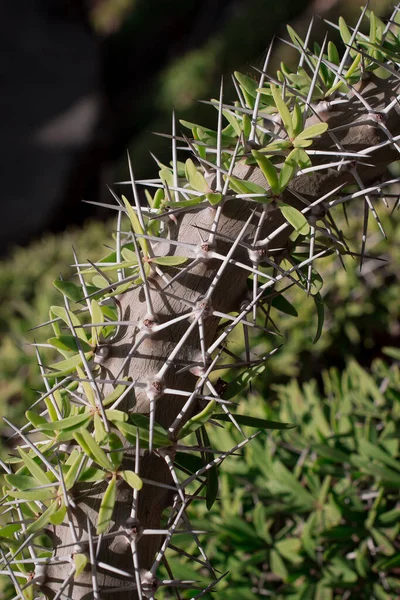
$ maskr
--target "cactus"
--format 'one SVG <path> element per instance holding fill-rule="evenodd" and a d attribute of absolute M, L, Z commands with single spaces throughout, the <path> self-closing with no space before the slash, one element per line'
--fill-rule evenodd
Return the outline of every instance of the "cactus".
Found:
<path fill-rule="evenodd" d="M 397 7 L 386 24 L 365 8 L 353 30 L 341 18 L 337 27 L 345 45 L 342 57 L 331 41 L 309 48 L 310 25 L 305 42 L 289 27 L 289 45 L 298 50 L 299 60 L 295 72 L 284 64 L 274 76 L 268 72 L 271 47 L 257 78 L 235 73 L 236 101 L 226 101 L 222 82 L 218 99 L 209 102 L 217 111 L 216 131 L 183 121 L 180 133 L 173 114 L 171 136 L 172 156 L 170 165 L 159 164 L 159 178 L 136 182 L 128 156 L 129 180 L 120 184 L 132 190 L 133 203 L 113 189 L 111 209 L 118 211 L 115 248 L 97 262 L 80 262 L 74 251 L 77 282 L 55 281 L 63 299 L 60 306 L 51 306 L 48 325 L 54 329 L 47 345 L 58 350 L 63 359 L 48 366 L 37 343 L 37 353 L 45 391 L 26 414 L 28 423 L 20 428 L 5 420 L 14 431 L 12 456 L 3 463 L 3 527 L 0 540 L 1 572 L 9 575 L 18 599 L 155 598 L 160 586 L 192 590 L 196 599 L 214 589 L 223 575 L 215 572 L 185 511 L 194 499 L 203 498 L 209 509 L 218 495 L 218 468 L 226 457 L 237 453 L 264 429 L 283 429 L 296 426 L 235 413 L 235 403 L 254 378 L 261 374 L 269 357 L 256 355 L 258 335 L 274 336 L 278 350 L 280 337 L 272 309 L 290 307 L 285 292 L 295 285 L 316 301 L 316 341 L 323 325 L 322 281 L 316 267 L 324 256 L 352 254 L 334 219 L 338 209 L 362 202 L 363 234 L 358 255 L 361 268 L 367 249 L 368 219 L 374 218 L 384 234 L 375 204 L 400 177 L 386 177 L 387 165 L 398 158 L 400 129 L 399 82 L 400 44 Z M 209 584 L 199 589 L 197 582 L 174 579 L 165 553 L 176 533 L 184 531 L 191 535 L 197 546 L 196 560 L 209 575 Z M 233 449 L 211 448 L 207 431 L 231 422 L 241 434 L 241 441 Z M 170 574 L 169 581 L 157 578 L 161 562 Z M 140 204 L 138 185 L 146 189 L 147 207 Z M 218 378 L 219 370 L 231 368 L 229 382 Z M 368 36 L 360 30 L 369 21 Z"/>

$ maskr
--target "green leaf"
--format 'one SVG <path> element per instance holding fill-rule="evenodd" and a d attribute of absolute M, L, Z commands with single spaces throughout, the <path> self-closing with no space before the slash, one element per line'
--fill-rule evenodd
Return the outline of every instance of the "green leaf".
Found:
<path fill-rule="evenodd" d="M 337 49 L 335 45 L 331 40 L 330 42 L 329 40 L 327 49 L 328 55 L 328 60 L 332 63 L 338 66 L 340 63 L 340 57 Z"/>
<path fill-rule="evenodd" d="M 341 36 L 344 43 L 348 45 L 350 43 L 351 39 L 351 34 L 346 22 L 343 17 L 340 17 L 338 23 Z"/>
<path fill-rule="evenodd" d="M 252 154 L 261 170 L 268 182 L 272 191 L 276 195 L 278 195 L 280 191 L 278 180 L 278 176 L 275 168 L 271 161 L 267 157 L 256 150 L 252 150 Z"/>
<path fill-rule="evenodd" d="M 375 528 L 371 528 L 371 534 L 375 541 L 378 546 L 378 551 L 383 554 L 387 556 L 393 556 L 396 551 L 393 545 L 390 541 L 382 532 Z"/>
<path fill-rule="evenodd" d="M 74 283 L 67 281 L 61 280 L 57 280 L 53 281 L 53 285 L 64 295 L 72 301 L 77 302 L 81 299 L 83 294 L 81 287 L 80 287 Z"/>
<path fill-rule="evenodd" d="M 189 434 L 196 430 L 207 422 L 211 417 L 213 409 L 214 410 L 216 403 L 215 401 L 210 401 L 204 409 L 193 417 L 187 421 L 187 422 L 178 433 L 178 439 L 182 439 Z"/>
<path fill-rule="evenodd" d="M 92 280 L 93 285 L 99 290 L 103 290 L 101 289 L 106 288 L 109 286 L 109 282 L 104 276 L 97 274 L 92 278 Z M 123 263 L 120 265 L 117 264 L 111 267 L 104 267 L 103 270 L 105 271 L 109 271 L 116 270 L 124 265 L 123 264 Z"/>
<path fill-rule="evenodd" d="M 116 477 L 113 477 L 110 482 L 106 490 L 102 499 L 99 511 L 97 530 L 97 534 L 103 533 L 108 529 L 114 510 L 116 499 Z"/>
<path fill-rule="evenodd" d="M 325 311 L 324 310 L 324 304 L 321 296 L 319 292 L 313 296 L 317 312 L 317 331 L 315 337 L 313 341 L 314 345 L 318 341 L 321 335 L 323 328 Z"/>
<path fill-rule="evenodd" d="M 224 116 L 230 124 L 238 137 L 241 135 L 241 126 L 239 118 L 234 115 L 228 111 L 224 110 L 222 112 Z"/>
<path fill-rule="evenodd" d="M 369 441 L 360 437 L 358 444 L 358 449 L 361 455 L 380 461 L 396 470 L 400 470 L 400 462 L 391 457 L 389 454 L 378 446 L 369 442 Z"/>
<path fill-rule="evenodd" d="M 110 452 L 109 455 L 112 462 L 115 470 L 117 470 L 121 464 L 124 454 L 124 450 L 122 442 L 118 435 L 113 432 L 108 435 L 108 443 Z"/>
<path fill-rule="evenodd" d="M 91 304 L 91 313 L 92 317 L 91 322 L 95 324 L 104 323 L 104 315 L 98 302 L 94 299 L 92 299 Z M 96 346 L 99 342 L 99 338 L 102 328 L 96 327 L 92 327 L 92 344 Z"/>
<path fill-rule="evenodd" d="M 234 73 L 235 77 L 241 86 L 251 97 L 256 98 L 257 94 L 258 82 L 248 76 L 235 71 Z"/>
<path fill-rule="evenodd" d="M 256 184 L 250 181 L 241 180 L 231 176 L 229 179 L 229 184 L 232 190 L 240 194 L 260 194 L 267 195 L 267 191 L 263 187 Z M 262 197 L 256 199 L 259 201 L 263 201 Z M 269 202 L 271 201 L 266 198 Z"/>
<path fill-rule="evenodd" d="M 92 414 L 84 413 L 78 415 L 72 416 L 65 419 L 61 419 L 60 421 L 50 422 L 43 423 L 40 427 L 41 430 L 46 431 L 60 431 L 72 429 L 77 429 L 81 427 L 86 426 L 92 418 Z"/>
<path fill-rule="evenodd" d="M 276 429 L 280 430 L 285 429 L 291 429 L 296 427 L 296 425 L 288 423 L 283 423 L 259 418 L 247 416 L 248 415 L 233 414 L 234 419 L 236 420 L 239 425 L 247 426 L 262 429 Z M 229 422 L 230 420 L 229 415 L 222 413 L 212 414 L 212 419 L 220 421 Z"/>
<path fill-rule="evenodd" d="M 221 193 L 216 193 L 212 192 L 214 193 L 208 193 L 207 192 L 206 197 L 209 203 L 213 206 L 214 206 L 220 203 L 221 202 L 223 197 Z"/>
<path fill-rule="evenodd" d="M 155 257 L 151 259 L 151 262 L 153 262 L 162 266 L 179 266 L 187 262 L 188 258 L 183 256 L 165 256 L 161 257 Z"/>
<path fill-rule="evenodd" d="M 81 366 L 83 362 L 81 357 L 79 354 L 67 359 L 50 365 L 49 367 L 55 370 L 44 375 L 46 377 L 63 377 L 72 373 L 75 372 L 77 366 Z M 92 356 L 93 352 L 89 352 L 84 354 L 88 361 Z"/>
<path fill-rule="evenodd" d="M 304 215 L 299 211 L 295 208 L 287 204 L 281 203 L 279 206 L 280 211 L 284 217 L 288 222 L 299 234 L 304 235 L 309 235 L 310 227 Z"/>
<path fill-rule="evenodd" d="M 35 460 L 28 455 L 23 449 L 19 447 L 18 450 L 24 464 L 33 477 L 42 485 L 47 485 L 50 481 L 47 476 L 41 468 L 35 461 Z"/>
<path fill-rule="evenodd" d="M 57 510 L 58 506 L 58 502 L 57 500 L 50 504 L 50 505 L 36 520 L 27 527 L 26 532 L 28 535 L 32 533 L 44 530 L 50 522 L 51 518 Z"/>
<path fill-rule="evenodd" d="M 81 469 L 82 464 L 86 461 L 86 457 L 79 452 L 78 451 L 75 459 L 72 463 L 68 471 L 64 477 L 64 481 L 67 492 L 73 487 L 76 481 L 78 474 Z"/>
<path fill-rule="evenodd" d="M 162 182 L 169 187 L 171 187 L 174 185 L 174 181 L 173 172 L 168 168 L 164 168 L 159 171 L 159 175 Z"/>
<path fill-rule="evenodd" d="M 294 138 L 293 124 L 290 112 L 281 94 L 281 89 L 276 87 L 275 85 L 271 84 L 271 92 L 276 106 L 278 110 L 282 120 L 284 126 L 288 134 L 289 138 Z"/>
<path fill-rule="evenodd" d="M 39 428 L 43 423 L 47 423 L 46 419 L 42 416 L 32 411 L 29 410 L 25 412 L 25 415 L 35 428 Z"/>
<path fill-rule="evenodd" d="M 136 253 L 132 250 L 126 247 L 121 250 L 121 254 L 125 261 L 131 264 L 138 264 L 138 261 Z"/>
<path fill-rule="evenodd" d="M 253 366 L 245 370 L 228 385 L 224 393 L 224 398 L 229 400 L 233 398 L 246 389 L 252 380 L 262 374 L 266 368 L 266 365 L 263 363 L 258 365 Z"/>
<path fill-rule="evenodd" d="M 26 502 L 31 501 L 44 501 L 52 499 L 54 496 L 54 488 L 42 488 L 44 489 L 31 490 L 17 491 L 11 490 L 7 491 L 7 495 L 11 496 L 12 498 L 19 499 L 26 501 Z"/>
<path fill-rule="evenodd" d="M 217 497 L 219 487 L 218 470 L 217 466 L 214 465 L 206 471 L 206 483 L 207 487 L 206 496 L 206 509 L 210 511 Z M 203 425 L 200 430 L 200 439 L 204 447 L 211 447 L 209 438 L 205 427 Z M 208 461 L 206 458 L 205 460 L 207 463 Z"/>
<path fill-rule="evenodd" d="M 280 555 L 276 550 L 270 550 L 270 568 L 273 573 L 282 580 L 285 582 L 288 576 L 288 571 L 283 560 Z"/>
<path fill-rule="evenodd" d="M 191 159 L 187 159 L 185 166 L 185 170 L 186 178 L 192 188 L 193 189 L 200 192 L 205 193 L 210 192 L 209 186 L 204 177 L 197 169 L 194 163 Z"/>
<path fill-rule="evenodd" d="M 272 306 L 278 310 L 282 312 L 291 316 L 297 317 L 298 313 L 296 309 L 283 295 L 279 295 L 279 296 L 274 297 L 271 302 Z"/>
<path fill-rule="evenodd" d="M 293 152 L 292 153 L 293 160 L 296 162 L 300 169 L 304 169 L 309 168 L 312 166 L 312 162 L 308 154 L 301 148 L 295 148 Z"/>
<path fill-rule="evenodd" d="M 86 454 L 93 460 L 105 469 L 110 472 L 114 472 L 114 467 L 112 463 L 108 457 L 103 449 L 99 446 L 90 433 L 87 430 L 83 429 L 78 432 L 74 432 L 73 436 Z"/>
<path fill-rule="evenodd" d="M 130 443 L 134 444 L 136 440 L 136 437 L 138 429 L 137 425 L 126 422 L 119 421 L 115 420 L 114 424 Z M 153 440 L 153 447 L 158 448 L 171 446 L 174 443 L 164 434 L 160 435 L 157 430 L 157 424 L 155 424 Z M 149 440 L 149 429 L 139 428 L 139 439 L 147 445 Z M 143 414 L 139 416 L 146 418 Z"/>
<path fill-rule="evenodd" d="M 305 129 L 297 135 L 294 142 L 294 146 L 296 141 L 297 140 L 309 140 L 318 136 L 322 134 L 327 131 L 328 127 L 328 123 L 317 123 Z"/>
<path fill-rule="evenodd" d="M 114 403 L 122 394 L 127 388 L 128 386 L 123 384 L 119 384 L 121 385 L 116 386 L 114 390 L 103 400 L 103 406 L 107 406 Z M 132 380 L 128 377 L 124 377 L 123 380 L 127 381 L 127 382 Z"/>
<path fill-rule="evenodd" d="M 128 421 L 129 416 L 128 415 L 128 414 L 122 411 L 115 409 L 107 409 L 105 412 L 107 418 L 111 421 L 116 421 L 114 420 L 121 421 Z"/>
<path fill-rule="evenodd" d="M 62 524 L 66 515 L 66 513 L 67 509 L 65 505 L 59 509 L 51 515 L 50 519 L 50 523 L 51 523 L 56 526 Z"/>
<path fill-rule="evenodd" d="M 296 136 L 299 134 L 302 128 L 303 122 L 303 116 L 300 105 L 295 101 L 293 110 L 292 115 L 293 131 L 293 135 Z"/>
<path fill-rule="evenodd" d="M 127 213 L 133 229 L 134 233 L 139 234 L 144 234 L 144 232 L 135 211 L 127 199 L 123 194 L 121 197 L 126 209 Z M 148 257 L 149 253 L 148 248 L 148 243 L 145 238 L 139 237 L 138 242 L 142 249 L 144 257 Z"/>
<path fill-rule="evenodd" d="M 383 353 L 391 358 L 395 359 L 396 361 L 400 361 L 400 348 L 393 347 L 389 347 L 385 346 L 387 347 L 383 347 L 382 350 Z"/>
<path fill-rule="evenodd" d="M 38 487 L 38 482 L 35 478 L 26 475 L 12 474 L 8 474 L 4 476 L 5 481 L 11 486 L 21 491 Z M 50 482 L 47 480 L 47 484 Z"/>
<path fill-rule="evenodd" d="M 139 490 L 142 488 L 143 484 L 142 480 L 133 471 L 129 470 L 123 470 L 125 471 L 120 471 L 119 473 L 122 477 L 128 484 L 131 488 Z"/>
<path fill-rule="evenodd" d="M 79 349 L 77 341 L 75 336 L 70 335 L 60 335 L 57 337 L 53 337 L 48 339 L 48 343 L 57 349 L 68 352 L 72 351 L 78 353 Z M 80 345 L 83 351 L 87 352 L 91 350 L 90 344 L 80 338 Z"/>
<path fill-rule="evenodd" d="M 72 311 L 68 311 L 63 307 L 55 306 L 51 306 L 50 310 L 52 314 L 59 318 L 70 328 L 70 322 L 74 329 L 73 333 L 86 343 L 88 342 L 87 337 L 85 332 L 81 325 L 79 318 Z M 58 333 L 55 334 L 59 337 Z"/>
<path fill-rule="evenodd" d="M 284 191 L 294 176 L 298 167 L 294 158 L 294 154 L 295 150 L 293 150 L 288 156 L 285 161 L 280 171 L 279 176 L 279 186 L 280 192 Z"/>
<path fill-rule="evenodd" d="M 80 384 L 82 387 L 87 400 L 90 404 L 91 406 L 95 408 L 96 406 L 94 391 L 90 382 L 89 381 L 85 381 L 86 376 L 82 369 L 78 366 L 77 366 L 76 370 L 80 380 Z"/>
<path fill-rule="evenodd" d="M 82 573 L 86 566 L 88 562 L 88 559 L 86 555 L 82 553 L 77 553 L 73 555 L 73 562 L 74 560 L 75 570 L 74 577 L 78 577 Z"/>

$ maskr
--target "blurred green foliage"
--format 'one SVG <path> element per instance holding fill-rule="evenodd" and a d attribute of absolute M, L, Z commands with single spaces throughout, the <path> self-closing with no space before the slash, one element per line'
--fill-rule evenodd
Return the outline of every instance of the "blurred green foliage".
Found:
<path fill-rule="evenodd" d="M 195 529 L 205 529 L 213 533 L 200 539 L 216 574 L 229 572 L 229 576 L 219 584 L 217 597 L 235 600 L 255 600 L 260 597 L 287 598 L 294 600 L 337 600 L 345 598 L 390 600 L 400 595 L 400 507 L 399 500 L 400 478 L 400 371 L 397 363 L 390 367 L 381 360 L 375 361 L 370 374 L 351 359 L 342 374 L 335 368 L 322 372 L 323 388 L 320 392 L 315 379 L 301 386 L 294 379 L 285 385 L 273 386 L 275 401 L 259 393 L 248 396 L 239 411 L 243 414 L 297 424 L 296 429 L 262 434 L 245 447 L 242 458 L 237 456 L 226 459 L 220 473 L 219 500 L 210 512 L 202 501 L 193 500 L 192 523 Z M 200 573 L 195 562 L 169 550 L 168 561 L 176 576 L 194 580 L 202 579 L 208 573 L 204 567 Z M 233 447 L 243 438 L 230 424 L 223 429 L 214 429 L 210 434 L 213 447 L 222 450 Z M 201 558 L 195 543 L 190 536 L 176 536 L 174 544 Z"/>
<path fill-rule="evenodd" d="M 27 248 L 16 248 L 9 258 L 0 263 L 0 285 L 2 300 L 0 319 L 0 414 L 11 418 L 12 422 L 19 423 L 24 412 L 37 398 L 36 390 L 41 390 L 43 385 L 37 364 L 35 350 L 30 344 L 34 341 L 43 343 L 45 336 L 40 329 L 29 333 L 29 329 L 47 321 L 49 317 L 49 307 L 59 301 L 60 295 L 52 283 L 61 275 L 67 280 L 75 270 L 68 266 L 73 264 L 72 246 L 77 249 L 78 257 L 83 260 L 89 258 L 96 259 L 103 246 L 107 241 L 111 242 L 111 232 L 115 224 L 88 223 L 83 230 L 71 230 L 61 234 L 47 236 Z"/>

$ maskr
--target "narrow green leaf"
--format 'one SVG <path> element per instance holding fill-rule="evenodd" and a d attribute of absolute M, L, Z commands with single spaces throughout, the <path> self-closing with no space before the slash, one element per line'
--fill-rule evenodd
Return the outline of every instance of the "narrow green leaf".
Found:
<path fill-rule="evenodd" d="M 142 480 L 132 471 L 130 470 L 119 471 L 122 477 L 128 484 L 131 488 L 139 490 L 142 488 L 143 484 Z"/>
<path fill-rule="evenodd" d="M 92 418 L 92 415 L 86 413 L 73 416 L 54 422 L 47 422 L 42 424 L 40 428 L 45 431 L 60 431 L 70 429 L 77 429 L 86 426 Z"/>
<path fill-rule="evenodd" d="M 292 114 L 293 132 L 294 137 L 296 137 L 301 131 L 303 123 L 303 116 L 300 105 L 295 101 L 293 110 Z"/>
<path fill-rule="evenodd" d="M 292 153 L 293 160 L 296 162 L 300 169 L 310 168 L 312 166 L 312 162 L 308 154 L 301 148 L 295 148 L 293 152 Z"/>
<path fill-rule="evenodd" d="M 225 399 L 229 400 L 233 398 L 246 389 L 252 380 L 262 374 L 266 368 L 266 366 L 264 363 L 249 368 L 244 371 L 237 377 L 233 381 L 229 383 L 223 395 Z"/>
<path fill-rule="evenodd" d="M 127 199 L 123 194 L 121 197 L 124 204 L 130 221 L 133 229 L 134 233 L 139 234 L 145 234 L 141 226 L 138 218 L 135 211 Z M 144 257 L 148 257 L 149 253 L 148 248 L 148 243 L 145 238 L 139 237 L 138 242 L 142 249 Z"/>
<path fill-rule="evenodd" d="M 90 433 L 87 430 L 83 429 L 79 432 L 74 432 L 74 437 L 85 453 L 96 462 L 105 469 L 110 472 L 114 472 L 114 467 L 112 463 L 108 457 L 105 452 L 96 442 Z"/>
<path fill-rule="evenodd" d="M 125 437 L 129 441 L 134 444 L 136 439 L 137 429 L 139 429 L 139 439 L 146 444 L 148 444 L 149 438 L 149 419 L 143 415 L 131 415 L 131 421 L 133 416 L 136 417 L 133 423 L 118 421 L 114 421 L 114 424 Z M 168 439 L 167 433 L 159 433 L 158 428 L 158 424 L 156 423 L 154 428 L 153 443 L 153 447 L 157 448 L 170 446 L 174 443 Z M 136 424 L 140 421 L 142 426 L 143 424 L 142 419 L 137 419 L 138 416 L 147 419 L 147 427 L 140 427 Z"/>
<path fill-rule="evenodd" d="M 71 335 L 62 335 L 57 337 L 53 337 L 48 339 L 48 343 L 57 349 L 68 352 L 79 352 L 79 349 L 77 341 L 75 337 Z M 80 338 L 80 345 L 83 351 L 87 352 L 91 350 L 90 344 Z"/>
<path fill-rule="evenodd" d="M 340 63 L 340 57 L 337 49 L 335 45 L 331 40 L 330 42 L 329 40 L 327 49 L 328 53 L 328 60 L 332 63 L 338 66 Z"/>
<path fill-rule="evenodd" d="M 280 192 L 284 191 L 296 173 L 297 167 L 294 154 L 295 150 L 293 150 L 288 156 L 285 161 L 280 171 L 279 176 L 279 188 Z"/>
<path fill-rule="evenodd" d="M 23 449 L 19 447 L 18 450 L 24 464 L 33 477 L 42 485 L 47 485 L 50 481 L 46 474 L 36 462 L 36 461 L 27 454 Z"/>
<path fill-rule="evenodd" d="M 104 315 L 98 302 L 94 299 L 92 299 L 91 304 L 91 311 L 92 317 L 91 322 L 96 324 L 100 323 L 104 323 Z M 99 337 L 101 333 L 102 328 L 96 327 L 92 327 L 92 345 L 97 345 L 99 342 Z"/>
<path fill-rule="evenodd" d="M 47 526 L 50 522 L 51 517 L 57 511 L 58 505 L 57 500 L 50 504 L 50 505 L 33 523 L 29 524 L 26 530 L 26 534 L 30 534 L 36 532 L 43 531 Z"/>
<path fill-rule="evenodd" d="M 11 490 L 7 491 L 7 495 L 11 496 L 12 498 L 19 499 L 26 501 L 26 502 L 31 501 L 44 501 L 49 500 L 54 497 L 54 493 L 55 493 L 53 488 L 42 488 L 44 489 L 31 490 L 17 491 Z"/>
<path fill-rule="evenodd" d="M 87 343 L 87 337 L 85 332 L 81 325 L 79 318 L 72 311 L 68 311 L 63 307 L 55 306 L 51 306 L 50 310 L 53 315 L 61 319 L 70 329 L 70 322 L 74 328 L 73 333 L 77 336 L 82 340 Z M 55 334 L 59 337 L 58 333 Z"/>
<path fill-rule="evenodd" d="M 298 313 L 296 309 L 283 295 L 280 295 L 273 298 L 271 303 L 273 307 L 282 312 L 291 316 L 297 317 Z"/>
<path fill-rule="evenodd" d="M 127 388 L 128 386 L 123 384 L 119 384 L 121 385 L 116 386 L 114 390 L 103 400 L 103 406 L 107 406 L 114 403 L 122 394 Z M 124 377 L 123 380 L 127 381 L 127 382 L 132 380 L 128 377 Z"/>
<path fill-rule="evenodd" d="M 221 202 L 223 197 L 221 193 L 217 193 L 211 192 L 213 193 L 208 193 L 207 192 L 206 197 L 209 203 L 213 206 L 214 206 L 220 203 Z"/>
<path fill-rule="evenodd" d="M 345 44 L 349 44 L 351 39 L 351 34 L 346 22 L 343 17 L 340 17 L 338 22 L 339 26 L 340 33 L 343 41 Z"/>
<path fill-rule="evenodd" d="M 281 94 L 281 89 L 271 83 L 271 92 L 276 106 L 278 110 L 282 120 L 284 126 L 288 134 L 289 138 L 294 138 L 293 124 L 290 112 Z"/>
<path fill-rule="evenodd" d="M 160 257 L 155 257 L 151 259 L 151 262 L 153 262 L 162 266 L 179 266 L 187 262 L 188 258 L 183 256 L 158 256 Z"/>
<path fill-rule="evenodd" d="M 112 431 L 108 436 L 108 443 L 110 452 L 109 455 L 110 459 L 113 464 L 115 470 L 117 470 L 121 464 L 124 454 L 124 450 L 123 445 L 121 440 L 117 434 Z"/>
<path fill-rule="evenodd" d="M 83 371 L 80 366 L 76 366 L 76 370 L 80 380 L 80 385 L 82 386 L 85 396 L 87 400 L 91 405 L 91 406 L 95 408 L 96 406 L 94 391 L 90 382 L 89 381 L 85 381 L 86 377 L 85 373 Z"/>
<path fill-rule="evenodd" d="M 241 126 L 239 118 L 238 118 L 228 111 L 224 110 L 222 112 L 224 116 L 230 124 L 234 130 L 234 131 L 238 137 L 241 135 Z"/>
<path fill-rule="evenodd" d="M 29 410 L 25 412 L 25 415 L 35 428 L 39 428 L 43 423 L 47 423 L 46 419 L 43 417 L 32 411 Z"/>
<path fill-rule="evenodd" d="M 108 528 L 113 514 L 116 500 L 116 479 L 117 478 L 113 477 L 110 482 L 106 490 L 102 499 L 99 511 L 97 530 L 98 535 L 105 532 Z"/>
<path fill-rule="evenodd" d="M 5 481 L 12 487 L 15 487 L 16 489 L 21 491 L 38 487 L 38 482 L 35 478 L 26 475 L 12 474 L 8 474 L 4 476 Z M 47 484 L 50 482 L 47 480 Z"/>
<path fill-rule="evenodd" d="M 234 73 L 235 77 L 241 86 L 251 97 L 256 98 L 257 94 L 258 82 L 248 76 L 235 71 Z"/>
<path fill-rule="evenodd" d="M 296 136 L 296 140 L 309 140 L 318 136 L 322 134 L 327 131 L 328 127 L 328 123 L 319 123 L 309 126 L 301 132 Z"/>
<path fill-rule="evenodd" d="M 72 301 L 77 302 L 81 299 L 83 294 L 81 287 L 80 287 L 74 283 L 67 281 L 61 280 L 57 280 L 53 281 L 53 285 L 64 295 Z"/>
<path fill-rule="evenodd" d="M 275 168 L 271 161 L 267 157 L 256 150 L 252 150 L 252 154 L 261 170 L 268 182 L 272 191 L 275 195 L 279 194 L 280 190 L 278 180 L 278 176 Z"/>
<path fill-rule="evenodd" d="M 63 377 L 72 373 L 75 372 L 77 366 L 81 366 L 83 361 L 79 354 L 67 359 L 50 365 L 50 368 L 56 370 L 45 374 L 44 376 L 48 378 L 51 377 Z M 93 352 L 84 353 L 88 361 L 92 356 Z"/>
<path fill-rule="evenodd" d="M 64 477 L 64 481 L 67 492 L 73 487 L 76 481 L 78 474 L 81 469 L 82 463 L 86 461 L 86 457 L 82 455 L 79 451 L 75 459 Z"/>
<path fill-rule="evenodd" d="M 317 312 L 317 331 L 315 337 L 313 341 L 314 345 L 318 341 L 321 335 L 323 328 L 325 311 L 324 310 L 324 304 L 321 296 L 319 292 L 313 296 Z"/>
<path fill-rule="evenodd" d="M 297 232 L 302 235 L 309 235 L 310 227 L 304 215 L 299 211 L 295 208 L 282 202 L 279 206 L 280 211 L 284 217 L 288 222 Z"/>
<path fill-rule="evenodd" d="M 50 519 L 50 523 L 51 523 L 56 526 L 62 524 L 66 515 L 66 513 L 67 509 L 65 505 L 59 509 L 51 515 Z"/>
<path fill-rule="evenodd" d="M 229 177 L 229 185 L 232 190 L 239 194 L 260 194 L 265 195 L 265 199 L 261 196 L 257 198 L 257 201 L 263 202 L 264 201 L 270 202 L 270 200 L 267 196 L 267 190 L 260 186 L 252 182 L 248 181 L 241 180 L 234 177 Z"/>
<path fill-rule="evenodd" d="M 206 193 L 210 191 L 209 186 L 204 177 L 197 169 L 194 163 L 191 159 L 187 159 L 185 166 L 185 170 L 186 178 L 192 188 L 193 189 L 200 192 Z"/>
<path fill-rule="evenodd" d="M 204 409 L 193 417 L 187 421 L 187 422 L 178 433 L 178 439 L 182 439 L 203 425 L 211 418 L 213 410 L 215 409 L 216 401 L 210 401 Z"/>
<path fill-rule="evenodd" d="M 75 567 L 75 570 L 74 577 L 79 577 L 85 568 L 88 562 L 88 559 L 86 555 L 82 553 L 77 553 L 73 555 L 73 559 Z"/>

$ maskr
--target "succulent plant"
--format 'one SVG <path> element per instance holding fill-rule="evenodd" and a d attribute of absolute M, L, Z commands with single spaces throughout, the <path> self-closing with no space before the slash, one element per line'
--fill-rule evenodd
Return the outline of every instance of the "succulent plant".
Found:
<path fill-rule="evenodd" d="M 305 42 L 289 27 L 289 44 L 299 52 L 299 62 L 295 71 L 283 64 L 275 76 L 268 73 L 271 47 L 257 79 L 235 73 L 236 101 L 226 102 L 222 82 L 218 99 L 210 102 L 217 112 L 216 131 L 183 121 L 180 133 L 173 114 L 171 135 L 172 155 L 170 165 L 159 164 L 158 178 L 136 182 L 128 156 L 129 179 L 110 191 L 118 217 L 114 249 L 96 262 L 81 262 L 73 252 L 77 281 L 56 281 L 62 296 L 61 306 L 51 306 L 48 325 L 54 330 L 46 345 L 59 351 L 63 360 L 47 365 L 40 344 L 36 345 L 45 391 L 26 414 L 27 424 L 19 428 L 6 421 L 13 431 L 11 456 L 3 463 L 3 523 L 0 552 L 3 573 L 9 574 L 18 599 L 155 598 L 159 587 L 190 588 L 197 599 L 215 587 L 223 576 L 214 571 L 186 511 L 194 499 L 203 498 L 209 510 L 218 495 L 218 468 L 227 457 L 236 454 L 264 429 L 288 429 L 295 425 L 235 413 L 236 401 L 264 368 L 269 355 L 256 355 L 260 332 L 280 343 L 274 310 L 291 308 L 284 292 L 294 285 L 314 299 L 317 324 L 315 342 L 321 334 L 324 315 L 318 264 L 325 256 L 353 254 L 336 223 L 335 214 L 350 202 L 362 203 L 364 224 L 359 256 L 361 268 L 366 254 L 368 222 L 372 217 L 383 230 L 375 204 L 400 177 L 386 177 L 387 166 L 398 158 L 400 133 L 399 84 L 400 44 L 397 7 L 386 24 L 365 8 L 353 30 L 341 18 L 338 27 L 345 46 L 342 57 L 331 41 L 309 47 L 311 24 Z M 175 579 L 165 553 L 180 531 L 191 535 L 198 549 L 193 559 L 209 573 L 209 583 L 199 587 L 195 581 Z M 233 422 L 241 437 L 236 446 L 226 449 L 210 445 L 209 431 Z M 166 567 L 170 580 L 158 579 L 159 565 Z M 145 187 L 147 206 L 142 206 L 137 186 Z M 122 185 L 132 191 L 132 203 L 119 191 Z M 230 368 L 229 380 L 218 378 L 218 372 Z M 370 29 L 366 35 L 360 29 L 368 19 Z"/>

